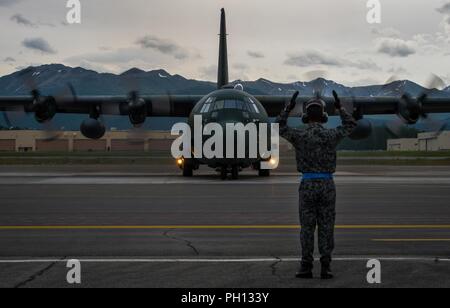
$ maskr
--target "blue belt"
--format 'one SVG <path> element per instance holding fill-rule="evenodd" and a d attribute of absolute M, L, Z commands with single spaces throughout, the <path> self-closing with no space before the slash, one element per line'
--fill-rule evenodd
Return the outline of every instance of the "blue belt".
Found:
<path fill-rule="evenodd" d="M 302 180 L 314 180 L 318 179 L 331 180 L 333 179 L 333 174 L 331 173 L 303 173 L 302 177 Z"/>

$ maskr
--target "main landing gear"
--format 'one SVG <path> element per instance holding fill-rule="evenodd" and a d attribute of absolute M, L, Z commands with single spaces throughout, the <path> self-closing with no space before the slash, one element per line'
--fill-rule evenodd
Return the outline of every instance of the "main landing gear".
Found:
<path fill-rule="evenodd" d="M 268 169 L 261 169 L 261 163 L 259 162 L 253 165 L 253 169 L 257 170 L 258 172 L 258 176 L 261 177 L 270 177 L 270 170 Z"/>
<path fill-rule="evenodd" d="M 193 176 L 193 172 L 195 168 L 195 166 L 192 160 L 190 159 L 179 158 L 177 161 L 178 168 L 179 167 L 182 171 L 183 177 L 191 177 Z"/>
<path fill-rule="evenodd" d="M 240 170 L 239 166 L 232 166 L 230 167 L 224 166 L 220 168 L 220 175 L 222 180 L 226 180 L 228 176 L 228 173 L 231 173 L 231 177 L 233 180 L 237 180 L 239 178 L 239 174 Z"/>

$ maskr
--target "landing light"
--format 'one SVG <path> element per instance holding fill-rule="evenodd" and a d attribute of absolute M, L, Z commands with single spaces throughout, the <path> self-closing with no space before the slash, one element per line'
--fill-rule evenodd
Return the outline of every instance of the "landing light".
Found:
<path fill-rule="evenodd" d="M 271 159 L 270 159 L 269 163 L 274 166 L 277 165 L 278 161 L 277 159 L 273 158 Z"/>
<path fill-rule="evenodd" d="M 184 162 L 184 159 L 183 158 L 179 158 L 178 160 L 177 158 L 177 164 L 178 166 L 182 166 Z"/>

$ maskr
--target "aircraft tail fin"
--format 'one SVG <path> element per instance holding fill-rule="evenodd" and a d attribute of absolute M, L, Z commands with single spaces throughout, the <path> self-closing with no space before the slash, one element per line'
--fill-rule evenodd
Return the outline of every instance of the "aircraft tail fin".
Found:
<path fill-rule="evenodd" d="M 220 38 L 219 54 L 218 73 L 218 80 L 217 85 L 219 89 L 224 86 L 229 84 L 228 65 L 227 41 L 226 24 L 226 18 L 225 9 L 221 9 Z"/>

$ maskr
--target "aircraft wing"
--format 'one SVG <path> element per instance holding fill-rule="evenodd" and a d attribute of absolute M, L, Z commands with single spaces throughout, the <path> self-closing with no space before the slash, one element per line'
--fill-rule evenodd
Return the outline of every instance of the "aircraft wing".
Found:
<path fill-rule="evenodd" d="M 400 114 L 406 111 L 418 112 L 427 114 L 430 113 L 450 113 L 450 97 L 446 98 L 434 98 L 422 96 L 423 97 L 415 98 L 405 96 L 401 97 L 341 97 L 342 104 L 349 111 L 357 111 L 361 115 L 372 115 L 395 114 Z M 290 101 L 291 97 L 287 96 L 254 96 L 264 107 L 270 117 L 275 117 L 279 115 L 286 103 Z M 297 108 L 291 113 L 294 117 L 301 115 L 303 111 L 303 105 L 313 97 L 299 97 L 297 100 Z M 335 115 L 334 99 L 329 97 L 323 98 L 327 105 L 327 112 L 331 115 Z"/>
<path fill-rule="evenodd" d="M 101 115 L 129 115 L 130 111 L 130 98 L 125 96 L 80 96 L 75 98 L 71 97 L 60 97 L 42 96 L 38 97 L 30 95 L 31 96 L 22 96 L 0 97 L 0 111 L 18 111 L 31 113 L 36 111 L 38 107 L 47 106 L 51 105 L 55 109 L 56 113 L 75 114 L 89 114 L 94 107 Z M 138 98 L 145 103 L 146 116 L 151 117 L 188 117 L 196 104 L 203 96 L 169 95 L 154 95 L 152 96 L 143 96 Z"/>

